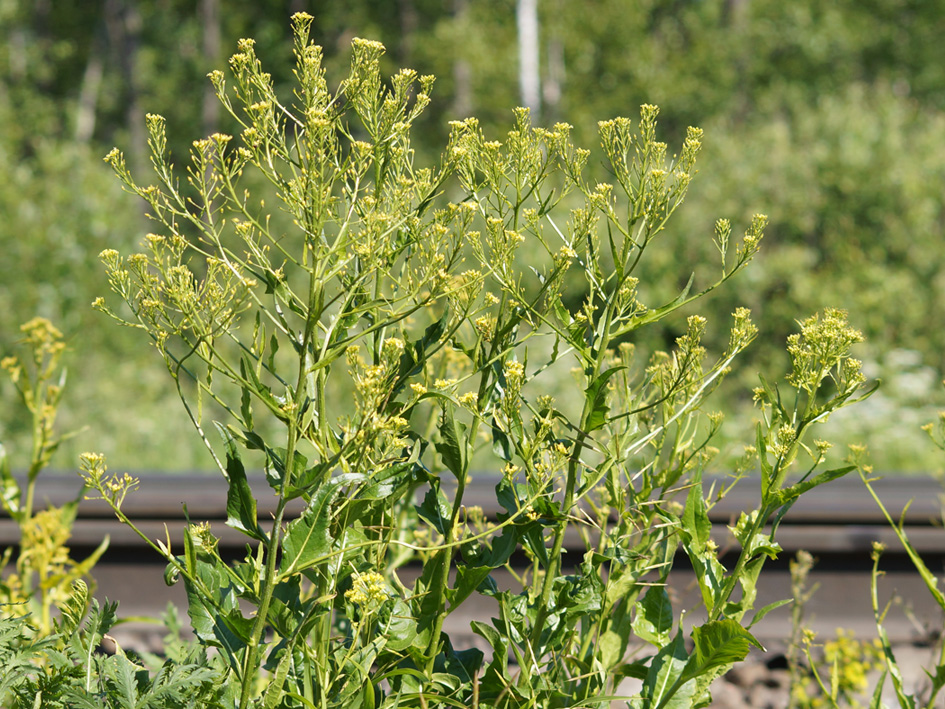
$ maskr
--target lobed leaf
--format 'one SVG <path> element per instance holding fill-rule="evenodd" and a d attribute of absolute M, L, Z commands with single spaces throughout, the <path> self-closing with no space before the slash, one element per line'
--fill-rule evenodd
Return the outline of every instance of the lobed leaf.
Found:
<path fill-rule="evenodd" d="M 279 574 L 284 577 L 298 572 L 316 564 L 327 556 L 331 548 L 332 540 L 330 529 L 332 517 L 332 504 L 346 481 L 336 478 L 322 484 L 314 493 L 310 501 L 301 515 L 289 524 L 282 544 L 282 553 Z"/>

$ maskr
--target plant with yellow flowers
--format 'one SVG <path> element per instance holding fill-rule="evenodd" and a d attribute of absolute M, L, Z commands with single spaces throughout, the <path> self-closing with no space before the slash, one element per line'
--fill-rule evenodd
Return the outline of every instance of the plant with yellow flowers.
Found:
<path fill-rule="evenodd" d="M 629 706 L 642 709 L 706 706 L 713 682 L 757 644 L 749 628 L 772 607 L 754 610 L 755 584 L 766 559 L 777 555 L 776 524 L 800 495 L 853 469 L 821 470 L 827 445 L 806 443 L 817 423 L 858 397 L 863 380 L 849 350 L 859 338 L 839 310 L 806 320 L 789 347 L 795 365 L 785 384 L 765 383 L 756 395 L 763 413 L 743 468 L 760 467 L 761 501 L 732 527 L 741 552 L 731 569 L 721 562 L 706 511 L 725 490 L 705 491 L 701 482 L 722 417 L 704 412 L 706 400 L 757 332 L 746 309 L 734 312 L 727 351 L 711 357 L 701 341 L 709 322 L 692 314 L 670 352 L 646 352 L 634 348 L 638 331 L 673 315 L 740 272 L 759 249 L 766 219 L 755 215 L 739 240 L 726 219 L 708 230 L 722 258 L 714 282 L 686 284 L 669 303 L 651 303 L 639 269 L 688 193 L 703 135 L 691 127 L 677 156 L 657 136 L 657 107 L 644 105 L 638 122 L 617 118 L 600 122 L 601 147 L 613 181 L 603 184 L 585 177 L 590 152 L 573 145 L 568 124 L 536 128 L 523 108 L 502 140 L 487 138 L 474 118 L 455 122 L 438 165 L 417 165 L 410 132 L 429 101 L 434 78 L 405 69 L 382 81 L 379 43 L 354 39 L 350 73 L 335 92 L 328 88 L 320 48 L 308 40 L 311 16 L 293 17 L 296 85 L 293 94 L 280 97 L 248 39 L 230 60 L 231 77 L 214 70 L 209 78 L 239 131 L 195 140 L 184 173 L 171 166 L 163 117 L 146 117 L 155 182 L 139 182 L 116 149 L 106 158 L 128 190 L 145 200 L 155 225 L 138 254 L 102 253 L 116 304 L 99 298 L 95 307 L 145 334 L 162 358 L 194 427 L 226 480 L 228 523 L 250 540 L 245 560 L 229 565 L 220 558 L 212 530 L 192 524 L 178 550 L 167 540 L 147 540 L 168 562 L 167 580 L 185 585 L 193 631 L 225 664 L 225 707 L 602 707 L 625 692 L 625 678 L 641 680 Z M 680 544 L 697 571 L 706 616 L 687 640 L 664 583 Z M 454 646 L 444 622 L 475 594 L 492 598 L 497 617 L 470 625 L 492 652 Z M 134 482 L 108 477 L 100 455 L 83 459 L 86 479 L 126 522 L 120 500 Z M 465 507 L 474 468 L 492 476 L 500 514 L 488 521 Z M 542 387 L 550 367 L 574 368 L 577 385 L 563 393 Z M 494 576 L 518 552 L 530 562 L 511 587 L 500 587 Z M 570 529 L 585 538 L 586 554 L 566 564 L 562 552 Z M 272 521 L 257 516 L 257 498 L 265 493 L 278 501 Z M 262 468 L 269 490 L 253 490 L 246 470 Z M 561 299 L 565 284 L 583 293 L 577 306 Z M 424 564 L 413 579 L 405 567 L 418 559 Z M 297 518 L 287 512 L 294 499 L 305 506 Z"/>
<path fill-rule="evenodd" d="M 72 434 L 61 435 L 55 431 L 55 421 L 66 381 L 66 372 L 60 365 L 65 346 L 61 333 L 46 319 L 35 318 L 21 326 L 22 342 L 28 353 L 25 358 L 10 354 L 0 363 L 12 381 L 32 422 L 32 445 L 25 481 L 16 480 L 5 448 L 0 443 L 0 495 L 4 510 L 18 525 L 20 532 L 19 550 L 15 562 L 15 569 L 0 581 L 0 617 L 27 616 L 39 638 L 53 633 L 53 615 L 72 595 L 73 582 L 87 576 L 108 545 L 106 538 L 88 558 L 80 562 L 72 559 L 67 545 L 81 495 L 62 507 L 52 507 L 38 511 L 34 509 L 37 480 L 61 442 Z M 13 556 L 13 549 L 8 547 L 0 557 L 0 569 L 5 569 Z"/>

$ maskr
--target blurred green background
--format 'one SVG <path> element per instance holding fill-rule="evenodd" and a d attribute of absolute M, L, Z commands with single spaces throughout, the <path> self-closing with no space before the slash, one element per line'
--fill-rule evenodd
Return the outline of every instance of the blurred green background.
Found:
<path fill-rule="evenodd" d="M 826 305 L 844 308 L 869 341 L 857 350 L 869 375 L 885 382 L 874 398 L 835 417 L 821 437 L 868 444 L 878 470 L 936 472 L 943 463 L 919 428 L 943 406 L 941 381 L 945 367 L 945 206 L 945 0 L 569 0 L 535 0 L 535 45 L 518 32 L 533 0 L 256 0 L 0 0 L 0 355 L 16 346 L 19 324 L 37 314 L 52 319 L 69 338 L 69 387 L 60 421 L 62 429 L 89 427 L 60 451 L 55 467 L 72 468 L 80 450 L 100 450 L 117 469 L 204 469 L 212 463 L 191 432 L 159 358 L 136 332 L 120 328 L 88 305 L 108 289 L 97 256 L 104 247 L 132 251 L 148 228 L 141 204 L 122 191 L 101 158 L 114 144 L 122 148 L 139 180 L 146 181 L 144 113 L 163 113 L 179 164 L 193 139 L 229 127 L 204 75 L 224 65 L 238 38 L 252 36 L 268 71 L 287 91 L 292 76 L 288 16 L 303 9 L 314 16 L 313 38 L 325 48 L 331 86 L 336 86 L 347 66 L 349 42 L 355 35 L 380 40 L 388 47 L 387 70 L 408 66 L 438 76 L 433 103 L 416 138 L 421 159 L 435 159 L 445 143 L 448 120 L 478 115 L 488 136 L 499 138 L 511 127 L 511 107 L 529 101 L 537 124 L 568 121 L 579 144 L 596 147 L 596 122 L 619 114 L 636 118 L 642 102 L 661 106 L 661 136 L 677 150 L 688 124 L 705 129 L 704 154 L 688 199 L 651 255 L 643 283 L 653 303 L 716 261 L 711 229 L 719 216 L 744 229 L 754 211 L 770 215 L 762 253 L 748 271 L 697 308 L 717 325 L 710 347 L 724 348 L 730 314 L 738 304 L 751 307 L 762 334 L 722 391 L 733 455 L 751 438 L 751 393 L 759 370 L 774 378 L 785 371 L 784 341 L 796 322 Z M 0 391 L 0 436 L 16 463 L 25 460 L 28 426 L 6 381 Z M 685 313 L 647 343 L 663 347 L 684 329 Z M 537 71 L 522 73 L 521 47 L 538 54 Z"/>

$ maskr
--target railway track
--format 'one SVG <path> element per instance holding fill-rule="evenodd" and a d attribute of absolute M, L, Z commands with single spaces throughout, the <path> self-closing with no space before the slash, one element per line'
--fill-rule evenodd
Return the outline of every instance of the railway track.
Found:
<path fill-rule="evenodd" d="M 789 561 L 799 549 L 808 550 L 818 561 L 809 581 L 819 587 L 807 607 L 806 624 L 819 633 L 830 635 L 839 627 L 851 629 L 862 637 L 871 637 L 874 631 L 869 592 L 870 554 L 873 541 L 886 543 L 880 591 L 885 598 L 900 597 L 907 606 L 891 609 L 886 626 L 892 640 L 899 643 L 920 642 L 924 633 L 942 631 L 942 617 L 892 532 L 860 480 L 853 476 L 834 482 L 802 497 L 784 518 L 777 537 L 785 552 L 766 566 L 759 587 L 757 606 L 790 596 Z M 103 502 L 86 500 L 80 505 L 70 544 L 74 558 L 81 559 L 107 535 L 111 544 L 93 574 L 98 583 L 97 597 L 120 601 L 119 614 L 124 617 L 159 617 L 170 600 L 182 610 L 187 606 L 182 584 L 168 588 L 163 581 L 164 561 L 128 528 L 120 524 Z M 224 556 L 243 556 L 247 538 L 225 526 L 226 481 L 218 474 L 144 474 L 138 475 L 141 488 L 126 499 L 122 509 L 152 540 L 169 534 L 175 548 L 180 549 L 185 519 L 210 522 Z M 906 532 L 933 572 L 940 575 L 945 567 L 945 531 L 941 526 L 943 503 L 941 482 L 925 477 L 888 476 L 874 485 L 892 515 L 902 517 Z M 758 498 L 757 483 L 746 479 L 710 510 L 714 536 L 722 549 L 731 539 L 727 527 L 743 509 L 751 509 Z M 75 475 L 47 475 L 39 480 L 36 498 L 38 509 L 48 503 L 58 505 L 75 498 L 81 482 Z M 699 596 L 684 555 L 679 555 L 670 581 L 680 607 L 695 607 Z M 791 631 L 787 608 L 770 613 L 755 629 L 760 640 L 777 649 Z M 447 630 L 454 637 L 468 635 L 468 619 L 493 616 L 490 599 L 469 599 L 467 613 L 450 616 Z M 482 506 L 487 515 L 495 512 L 494 480 L 482 475 L 467 488 L 467 504 Z M 125 641 L 155 649 L 160 644 L 160 627 L 138 622 L 124 625 Z M 267 497 L 268 487 L 261 476 L 249 480 L 259 499 L 259 519 L 266 520 L 275 509 L 275 498 Z M 0 549 L 18 544 L 18 529 L 11 519 L 0 517 Z M 566 544 L 575 553 L 576 537 Z"/>

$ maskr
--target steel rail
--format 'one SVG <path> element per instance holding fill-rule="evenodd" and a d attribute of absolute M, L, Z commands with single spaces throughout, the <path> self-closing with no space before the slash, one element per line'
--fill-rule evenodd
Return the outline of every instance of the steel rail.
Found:
<path fill-rule="evenodd" d="M 874 540 L 894 547 L 895 536 L 858 477 L 852 475 L 804 494 L 785 516 L 777 537 L 785 551 L 807 550 L 813 553 L 869 551 Z M 147 473 L 137 474 L 141 487 L 127 496 L 122 509 L 151 538 L 165 538 L 165 523 L 173 541 L 180 542 L 186 518 L 196 522 L 209 521 L 222 547 L 244 548 L 248 538 L 225 526 L 227 482 L 220 475 L 209 473 Z M 945 489 L 940 481 L 930 477 L 888 475 L 873 484 L 892 516 L 902 519 L 909 537 L 920 552 L 945 553 L 945 532 L 941 529 L 945 500 Z M 117 521 L 107 504 L 99 500 L 85 500 L 80 503 L 70 543 L 73 548 L 94 548 L 108 534 L 113 548 L 137 547 L 143 545 L 136 535 Z M 759 497 L 756 481 L 746 478 L 708 511 L 719 543 L 727 537 L 726 525 L 732 525 L 742 511 L 754 509 Z M 37 483 L 36 509 L 49 505 L 61 505 L 76 498 L 82 484 L 77 475 L 57 474 L 42 476 Z M 500 512 L 493 489 L 497 479 L 491 475 L 474 476 L 464 496 L 468 506 L 480 506 L 488 518 Z M 262 475 L 249 477 L 258 502 L 257 507 L 260 524 L 265 525 L 276 509 L 276 499 Z M 16 546 L 20 538 L 15 522 L 4 515 L 0 519 L 0 547 Z M 305 504 L 300 498 L 289 505 L 288 519 L 300 513 Z M 565 549 L 575 549 L 579 540 L 576 535 L 568 538 Z"/>

